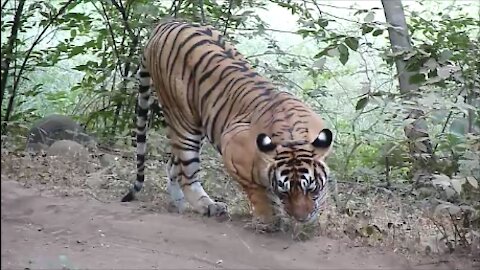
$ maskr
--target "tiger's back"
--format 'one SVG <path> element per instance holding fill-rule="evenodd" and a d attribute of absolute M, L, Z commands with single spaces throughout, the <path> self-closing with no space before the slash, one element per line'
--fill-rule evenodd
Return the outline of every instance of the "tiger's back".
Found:
<path fill-rule="evenodd" d="M 216 30 L 207 26 L 199 26 L 181 22 L 172 21 L 158 26 L 155 30 L 152 38 L 145 50 L 145 66 L 149 70 L 168 121 L 173 122 L 184 121 L 192 130 L 201 127 L 200 131 L 213 143 L 219 148 L 219 137 L 223 130 L 227 127 L 230 120 L 243 114 L 247 114 L 254 107 L 270 98 L 270 91 L 274 89 L 273 85 L 253 70 L 244 58 L 230 43 L 226 42 L 222 35 Z"/>
<path fill-rule="evenodd" d="M 271 173 L 280 169 L 277 165 L 287 166 L 320 167 L 326 169 L 322 159 L 328 154 L 333 139 L 330 130 L 324 128 L 323 120 L 303 103 L 288 93 L 276 91 L 273 84 L 254 70 L 244 58 L 230 43 L 226 42 L 219 32 L 210 27 L 194 25 L 183 22 L 172 21 L 157 25 L 145 49 L 139 74 L 140 81 L 137 122 L 137 180 L 131 192 L 124 197 L 124 202 L 133 199 L 134 192 L 139 191 L 143 185 L 146 135 L 146 119 L 148 112 L 149 87 L 151 79 L 162 107 L 168 128 L 172 157 L 167 165 L 167 172 L 169 179 L 169 192 L 175 205 L 182 211 L 185 199 L 200 213 L 211 215 L 222 215 L 226 213 L 226 204 L 212 201 L 202 188 L 198 177 L 199 167 L 199 152 L 202 138 L 206 136 L 222 155 L 228 172 L 243 188 L 251 201 L 255 214 L 261 216 L 272 216 L 278 189 L 278 173 Z M 294 163 L 280 162 L 288 152 L 288 159 L 299 159 L 296 155 L 303 151 L 309 152 L 310 162 L 301 161 Z M 296 169 L 289 168 L 286 172 L 292 174 L 293 183 L 302 183 L 300 188 L 305 189 L 305 184 Z M 301 210 L 287 210 L 287 212 L 308 210 L 313 212 L 314 205 L 307 206 L 294 206 Z M 321 177 L 326 178 L 326 171 Z M 313 168 L 310 173 L 314 174 Z"/>

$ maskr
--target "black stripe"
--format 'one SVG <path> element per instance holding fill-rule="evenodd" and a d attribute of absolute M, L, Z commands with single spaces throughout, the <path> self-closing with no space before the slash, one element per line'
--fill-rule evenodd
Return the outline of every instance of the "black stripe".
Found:
<path fill-rule="evenodd" d="M 171 143 L 171 147 L 177 150 L 183 151 L 198 152 L 199 152 L 200 148 L 198 147 L 187 147 L 184 145 L 180 145 L 176 143 Z"/>
<path fill-rule="evenodd" d="M 198 47 L 211 42 L 210 40 L 202 40 L 196 43 L 191 46 L 190 47 L 184 55 L 184 57 L 182 75 L 181 79 L 184 80 L 186 68 L 188 66 L 187 64 L 188 60 L 188 56 Z M 195 67 L 196 67 L 201 63 L 204 58 L 208 53 L 208 52 L 204 54 L 200 58 L 195 65 Z M 194 71 L 195 69 L 195 68 L 193 69 Z"/>
<path fill-rule="evenodd" d="M 168 35 L 165 37 L 164 44 L 168 42 L 165 41 L 171 40 L 172 47 L 168 55 L 167 62 L 166 60 L 167 69 L 168 76 L 170 77 L 173 70 L 172 68 L 169 68 L 172 65 L 171 63 L 171 59 L 173 54 L 173 52 L 176 48 L 177 53 L 176 53 L 174 58 L 173 58 L 173 65 L 176 61 L 177 56 L 178 58 L 178 53 L 180 50 L 179 46 L 175 46 L 177 45 L 177 40 L 182 32 L 187 29 L 191 29 L 190 25 L 182 24 L 175 28 L 176 31 L 173 39 L 168 39 Z M 164 52 L 163 47 L 160 52 Z"/>
<path fill-rule="evenodd" d="M 271 109 L 277 107 L 278 107 L 283 103 L 290 100 L 292 98 L 288 97 L 287 98 L 281 99 L 271 103 L 270 106 L 268 106 L 264 108 L 260 111 L 260 113 L 262 116 L 265 112 L 273 110 Z M 272 122 L 274 119 L 275 118 L 272 118 Z M 279 93 L 274 93 L 277 94 Z"/>
<path fill-rule="evenodd" d="M 191 34 L 188 37 L 184 38 L 182 42 L 176 46 L 177 48 L 173 61 L 171 68 L 171 71 L 169 75 L 171 76 L 171 72 L 174 72 L 176 66 L 179 61 L 177 60 L 179 57 L 180 52 L 181 52 L 187 43 L 196 37 L 202 36 L 200 35 L 202 34 L 196 32 Z M 184 77 L 183 74 L 187 65 L 188 55 L 188 54 L 184 53 L 182 55 L 184 59 L 182 69 L 182 81 Z M 199 42 L 196 43 L 200 43 L 202 44 L 210 42 L 207 40 L 203 40 Z M 201 42 L 204 41 L 203 43 Z"/>
<path fill-rule="evenodd" d="M 231 105 L 228 111 L 223 123 L 222 123 L 221 127 L 226 127 L 227 122 L 230 121 L 232 116 L 231 115 L 233 111 L 234 105 L 235 105 L 237 100 L 242 93 L 243 93 L 242 97 L 243 97 L 248 94 L 249 94 L 249 91 L 242 91 L 238 90 L 234 92 L 233 99 L 231 94 L 226 102 L 230 102 Z M 246 77 L 242 77 L 237 79 L 236 79 L 234 83 L 232 84 L 231 89 L 237 83 L 245 79 L 247 79 Z M 243 84 L 239 86 L 239 88 L 251 82 L 253 81 L 248 81 Z"/>
<path fill-rule="evenodd" d="M 199 163 L 200 161 L 201 160 L 197 157 L 193 157 L 195 158 L 192 158 L 188 160 L 181 160 L 180 158 L 180 162 L 183 164 L 181 165 L 187 166 L 193 163 Z"/>
<path fill-rule="evenodd" d="M 150 75 L 148 71 L 141 71 L 143 70 L 139 71 L 139 75 L 141 78 L 150 77 Z M 146 68 L 143 66 L 142 64 L 142 68 Z"/>
<path fill-rule="evenodd" d="M 208 60 L 204 68 L 201 72 L 201 73 L 205 73 L 210 66 L 214 59 L 219 58 L 220 58 L 221 61 L 224 57 L 222 54 L 218 53 L 214 53 Z M 204 81 L 200 78 L 199 82 L 198 82 L 200 86 L 203 82 Z M 194 71 L 197 72 L 197 70 Z"/>
<path fill-rule="evenodd" d="M 136 164 L 140 165 L 144 163 L 145 161 L 145 155 L 143 154 L 137 154 L 137 161 L 138 163 Z"/>
<path fill-rule="evenodd" d="M 148 109 L 141 108 L 143 107 L 138 106 L 137 116 L 142 117 L 144 119 L 146 119 L 148 114 L 149 109 L 147 108 Z"/>
<path fill-rule="evenodd" d="M 218 64 L 216 65 L 210 70 L 202 74 L 201 78 L 200 76 L 199 85 L 200 85 L 206 80 L 210 78 L 213 72 L 214 72 L 221 66 Z M 203 102 L 203 97 L 202 100 Z"/>
<path fill-rule="evenodd" d="M 137 133 L 137 143 L 145 143 L 146 141 L 146 134 L 143 134 Z"/>
<path fill-rule="evenodd" d="M 212 29 L 211 29 L 207 27 L 203 28 L 205 29 L 199 30 L 199 32 L 209 36 L 212 37 L 213 34 Z"/>
<path fill-rule="evenodd" d="M 198 169 L 195 171 L 190 175 L 186 175 L 185 172 L 181 171 L 180 174 L 181 175 L 188 179 L 189 180 L 193 179 L 200 171 L 200 169 Z"/>
<path fill-rule="evenodd" d="M 146 92 L 150 89 L 150 85 L 140 85 L 139 88 L 138 92 L 142 94 Z"/>
<path fill-rule="evenodd" d="M 190 182 L 184 183 L 183 182 L 181 186 L 182 188 L 186 186 L 190 186 L 195 183 L 198 183 L 199 181 L 200 180 L 195 180 Z"/>
<path fill-rule="evenodd" d="M 203 95 L 201 100 L 203 105 L 211 94 L 215 91 L 219 92 L 221 98 L 226 91 L 218 91 L 218 87 L 224 80 L 226 78 L 233 73 L 238 70 L 238 67 L 232 66 L 228 66 L 222 70 L 219 76 L 219 78 Z M 232 79 L 228 82 L 230 83 L 234 80 Z M 232 70 L 227 74 L 225 73 L 230 70 Z M 217 102 L 219 98 L 220 97 L 216 97 Z M 228 84 L 224 87 L 227 88 L 229 84 Z M 216 106 L 215 105 L 214 103 L 212 107 Z"/>

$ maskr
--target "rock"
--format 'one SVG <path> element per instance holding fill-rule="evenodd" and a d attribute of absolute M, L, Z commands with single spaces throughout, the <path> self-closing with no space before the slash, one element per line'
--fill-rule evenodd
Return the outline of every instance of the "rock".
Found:
<path fill-rule="evenodd" d="M 74 160 L 85 160 L 89 159 L 89 153 L 87 149 L 83 146 L 75 141 L 67 140 L 61 140 L 55 142 L 48 148 L 47 152 L 47 156 L 57 156 L 61 157 L 70 158 Z"/>
<path fill-rule="evenodd" d="M 98 158 L 102 167 L 109 167 L 115 164 L 118 157 L 115 156 L 107 153 L 103 153 L 99 155 Z"/>
<path fill-rule="evenodd" d="M 88 148 L 95 148 L 96 144 L 95 140 L 91 136 L 87 134 L 81 126 L 71 118 L 67 116 L 56 114 L 52 114 L 41 119 L 34 123 L 28 134 L 26 149 L 26 151 L 33 152 L 38 152 L 42 150 L 46 151 L 54 142 L 61 140 L 69 140 L 74 141 Z"/>
<path fill-rule="evenodd" d="M 90 174 L 87 178 L 85 182 L 87 186 L 94 190 L 99 190 L 103 184 L 105 180 L 100 174 L 97 174 L 93 173 L 95 174 Z"/>

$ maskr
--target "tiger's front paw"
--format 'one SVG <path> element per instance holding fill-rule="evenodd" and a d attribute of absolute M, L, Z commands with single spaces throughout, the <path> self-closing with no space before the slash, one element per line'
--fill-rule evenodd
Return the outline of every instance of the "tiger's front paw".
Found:
<path fill-rule="evenodd" d="M 257 218 L 253 218 L 251 222 L 247 223 L 245 226 L 246 229 L 249 229 L 259 233 L 267 233 L 284 232 L 288 229 L 286 227 L 287 224 L 285 220 L 281 218 L 275 218 L 270 221 L 262 221 L 261 219 Z"/>
<path fill-rule="evenodd" d="M 218 221 L 225 221 L 230 219 L 230 216 L 229 216 L 227 204 L 222 202 L 215 202 L 207 206 L 208 207 L 207 216 L 211 217 L 215 217 Z"/>

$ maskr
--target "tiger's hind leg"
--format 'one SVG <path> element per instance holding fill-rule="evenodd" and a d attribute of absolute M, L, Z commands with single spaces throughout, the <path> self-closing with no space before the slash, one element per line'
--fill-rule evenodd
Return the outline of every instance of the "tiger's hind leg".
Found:
<path fill-rule="evenodd" d="M 166 166 L 166 171 L 168 179 L 167 187 L 167 191 L 170 195 L 171 203 L 179 213 L 183 213 L 186 207 L 185 202 L 185 198 L 179 182 L 180 178 L 181 167 L 179 165 L 179 158 L 173 155 L 172 154 Z"/>
<path fill-rule="evenodd" d="M 168 168 L 169 180 L 169 192 L 172 199 L 181 197 L 181 192 L 185 199 L 193 208 L 197 212 L 203 215 L 220 217 L 224 216 L 228 216 L 227 206 L 225 203 L 213 201 L 203 188 L 198 175 L 200 171 L 200 152 L 202 136 L 198 135 L 185 134 L 177 137 L 173 133 L 171 137 L 172 155 L 171 163 Z M 179 185 L 181 190 L 177 189 Z"/>

